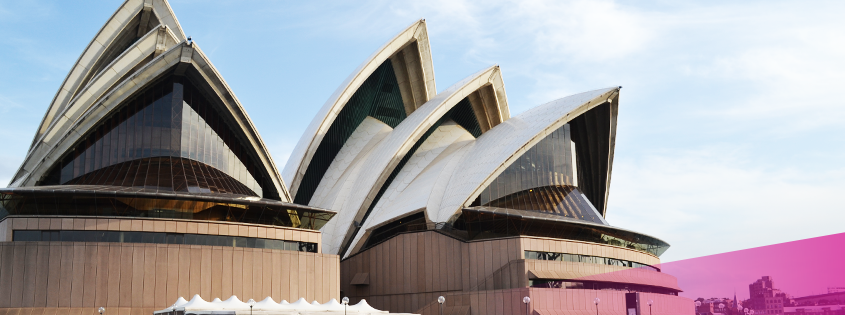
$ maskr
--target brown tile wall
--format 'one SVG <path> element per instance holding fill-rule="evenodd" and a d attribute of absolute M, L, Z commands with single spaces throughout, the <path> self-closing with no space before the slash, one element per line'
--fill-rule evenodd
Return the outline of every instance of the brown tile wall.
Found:
<path fill-rule="evenodd" d="M 110 243 L 37 242 L 0 242 L 0 308 L 62 307 L 81 308 L 147 308 L 162 309 L 172 304 L 179 296 L 189 299 L 195 294 L 199 294 L 207 301 L 217 297 L 225 299 L 234 294 L 243 300 L 251 298 L 259 300 L 269 296 L 278 301 L 285 300 L 294 301 L 302 297 L 324 303 L 333 298 L 339 299 L 339 288 L 336 280 L 339 268 L 338 256 L 334 255 L 279 250 L 188 245 Z M 280 261 L 301 260 L 307 262 L 295 268 L 290 268 Z M 313 276 L 318 267 L 323 277 Z M 299 274 L 311 274 L 305 277 Z"/>
<path fill-rule="evenodd" d="M 596 315 L 596 305 L 592 302 L 597 296 L 600 300 L 598 307 L 598 315 L 611 315 L 626 314 L 624 297 L 625 292 L 613 291 L 570 289 L 516 288 L 514 289 L 450 293 L 444 296 L 446 300 L 443 315 L 467 315 L 472 314 L 495 315 L 526 314 L 526 305 L 522 303 L 522 299 L 526 296 L 530 297 L 531 301 L 528 305 L 528 313 L 534 315 Z M 651 314 L 656 315 L 694 315 L 693 301 L 687 298 L 668 295 L 640 293 L 640 301 L 646 301 L 650 299 L 654 301 Z M 432 302 L 416 312 L 422 315 L 439 315 L 439 303 Z M 641 310 L 641 314 L 649 314 L 648 306 L 644 306 Z"/>
<path fill-rule="evenodd" d="M 96 314 L 96 308 L 101 306 L 114 311 L 109 314 L 148 314 L 171 305 L 179 296 L 189 299 L 196 293 L 209 301 L 217 297 L 225 299 L 234 294 L 243 300 L 251 298 L 258 300 L 270 296 L 277 301 L 286 300 L 292 302 L 302 297 L 324 303 L 333 298 L 339 300 L 339 259 L 337 255 L 280 250 L 189 245 L 121 243 L 33 242 L 10 242 L 13 229 L 58 229 L 123 230 L 195 233 L 273 238 L 286 240 L 320 242 L 320 232 L 280 227 L 180 220 L 105 218 L 8 217 L 0 223 L 0 243 L 0 314 Z"/>
<path fill-rule="evenodd" d="M 496 307 L 484 301 L 499 303 L 507 300 L 503 296 L 519 288 L 528 289 L 528 270 L 532 268 L 570 270 L 576 270 L 582 273 L 595 274 L 616 271 L 613 267 L 582 263 L 558 263 L 537 265 L 534 261 L 524 260 L 524 250 L 533 250 L 598 256 L 629 260 L 649 264 L 659 264 L 659 258 L 651 255 L 620 247 L 556 239 L 529 237 L 516 237 L 488 240 L 465 242 L 434 231 L 401 234 L 341 262 L 340 285 L 343 295 L 350 297 L 352 304 L 363 298 L 378 309 L 394 312 L 417 312 L 442 295 L 458 294 L 466 303 L 456 305 L 455 312 L 462 313 L 460 306 L 476 305 L 472 309 L 472 314 L 495 314 L 487 311 L 487 307 Z M 369 285 L 355 286 L 350 284 L 353 277 L 359 273 L 369 273 Z M 510 304 L 501 304 L 502 309 L 510 308 Z M 668 275 L 651 272 L 660 277 Z"/>

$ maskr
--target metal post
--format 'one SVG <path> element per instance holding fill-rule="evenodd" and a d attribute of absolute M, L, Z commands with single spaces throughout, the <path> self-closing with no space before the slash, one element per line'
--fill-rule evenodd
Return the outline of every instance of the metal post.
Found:
<path fill-rule="evenodd" d="M 443 296 L 439 296 L 437 300 L 437 301 L 440 305 L 440 315 L 443 315 L 443 306 L 445 302 L 445 297 Z"/>
<path fill-rule="evenodd" d="M 526 315 L 529 315 L 530 308 L 529 307 L 530 299 L 531 301 L 530 297 L 526 296 L 523 299 L 523 303 L 525 304 L 526 308 Z"/>
<path fill-rule="evenodd" d="M 596 315 L 600 314 L 598 312 L 598 306 L 600 302 L 600 300 L 597 296 L 594 300 L 594 303 L 596 307 Z"/>

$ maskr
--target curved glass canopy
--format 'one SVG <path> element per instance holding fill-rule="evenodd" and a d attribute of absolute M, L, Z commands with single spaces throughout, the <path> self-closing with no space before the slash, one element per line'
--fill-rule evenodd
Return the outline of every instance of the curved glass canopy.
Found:
<path fill-rule="evenodd" d="M 261 224 L 318 230 L 336 214 L 332 211 L 273 200 L 231 194 L 209 193 L 186 193 L 131 187 L 88 185 L 58 185 L 56 186 L 39 186 L 19 188 L 0 188 L 0 219 L 10 215 L 29 215 L 103 216 L 169 218 Z"/>
<path fill-rule="evenodd" d="M 543 212 L 586 221 L 599 224 L 606 224 L 602 218 L 594 208 L 590 202 L 578 188 L 573 186 L 544 186 L 529 189 L 514 193 L 489 202 L 483 205 L 490 207 Z"/>

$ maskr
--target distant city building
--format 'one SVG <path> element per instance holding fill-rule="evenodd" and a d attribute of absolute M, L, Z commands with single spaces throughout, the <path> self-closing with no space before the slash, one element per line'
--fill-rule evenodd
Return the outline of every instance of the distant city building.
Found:
<path fill-rule="evenodd" d="M 828 287 L 828 293 L 836 293 L 845 292 L 845 287 Z"/>
<path fill-rule="evenodd" d="M 774 288 L 774 284 L 773 279 L 769 276 L 763 276 L 762 278 L 749 285 L 750 303 L 748 308 L 755 310 L 756 314 L 783 314 L 784 303 L 786 299 L 786 295 L 779 290 Z"/>
<path fill-rule="evenodd" d="M 697 306 L 696 311 L 698 315 L 715 315 L 719 314 L 730 315 L 741 314 L 745 315 L 741 311 L 737 311 L 737 303 L 736 299 L 724 298 L 716 298 L 704 299 L 700 298 L 695 301 L 699 301 L 699 306 Z"/>
<path fill-rule="evenodd" d="M 805 306 L 828 305 L 845 305 L 845 292 L 838 292 L 832 293 L 813 295 L 794 298 L 795 306 Z"/>
<path fill-rule="evenodd" d="M 845 315 L 845 306 L 839 305 L 831 305 L 827 306 L 804 306 L 784 307 L 784 315 Z"/>

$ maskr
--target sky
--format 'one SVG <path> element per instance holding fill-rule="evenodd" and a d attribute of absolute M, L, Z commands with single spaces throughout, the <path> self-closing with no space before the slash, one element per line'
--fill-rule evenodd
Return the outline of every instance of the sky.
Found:
<path fill-rule="evenodd" d="M 845 191 L 845 102 L 839 93 L 845 81 L 845 1 L 465 1 L 461 0 L 317 2 L 293 1 L 209 1 L 171 0 L 171 5 L 184 30 L 203 49 L 238 97 L 266 143 L 278 168 L 282 169 L 306 126 L 334 90 L 366 58 L 404 28 L 422 17 L 427 20 L 438 92 L 491 64 L 501 65 L 512 117 L 532 107 L 572 94 L 610 86 L 623 86 L 607 218 L 610 224 L 655 236 L 673 245 L 660 259 L 666 262 L 845 232 L 845 209 L 841 197 Z M 8 183 L 24 157 L 41 118 L 75 60 L 122 1 L 0 1 L 0 185 Z"/>

